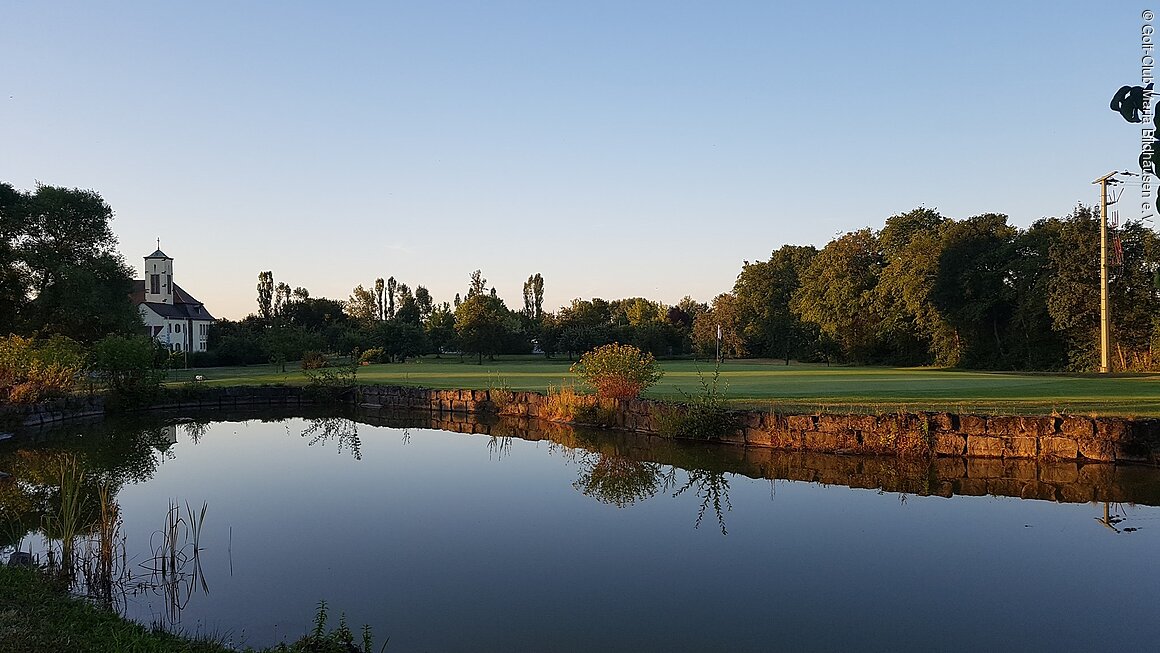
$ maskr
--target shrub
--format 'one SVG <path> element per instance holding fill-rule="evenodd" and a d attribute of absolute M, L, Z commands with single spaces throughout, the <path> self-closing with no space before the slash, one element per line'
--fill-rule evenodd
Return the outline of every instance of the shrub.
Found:
<path fill-rule="evenodd" d="M 316 351 L 307 351 L 303 353 L 301 363 L 301 369 L 306 370 L 315 370 L 324 368 L 328 366 L 328 361 L 323 353 Z"/>
<path fill-rule="evenodd" d="M 145 336 L 132 336 L 110 335 L 97 342 L 93 348 L 93 370 L 106 383 L 116 399 L 130 405 L 145 404 L 157 397 L 161 384 L 167 352 L 151 339 Z"/>
<path fill-rule="evenodd" d="M 631 345 L 613 343 L 598 347 L 584 354 L 578 362 L 571 367 L 570 371 L 578 375 L 589 385 L 595 388 L 599 397 L 611 399 L 625 399 L 638 397 L 640 392 L 654 384 L 663 376 L 663 371 L 658 369 L 654 356 Z"/>
<path fill-rule="evenodd" d="M 5 401 L 20 404 L 34 403 L 43 399 L 68 393 L 73 387 L 78 375 L 84 366 L 84 354 L 80 344 L 64 336 L 56 336 L 44 341 L 12 335 L 0 340 L 0 402 Z"/>
<path fill-rule="evenodd" d="M 585 396 L 576 392 L 573 386 L 564 386 L 557 388 L 549 386 L 544 406 L 541 411 L 541 418 L 553 421 L 572 421 L 578 408 L 585 404 Z"/>
<path fill-rule="evenodd" d="M 359 363 L 378 363 L 383 361 L 384 350 L 381 348 L 375 347 L 377 348 L 370 348 L 362 352 L 359 358 Z"/>
<path fill-rule="evenodd" d="M 683 392 L 687 403 L 682 406 L 675 406 L 659 409 L 655 415 L 657 432 L 663 436 L 680 438 L 701 439 L 718 439 L 737 429 L 739 425 L 734 415 L 728 408 L 726 396 L 727 384 L 723 390 L 720 383 L 720 364 L 719 361 L 710 380 L 706 380 L 704 373 L 697 371 L 702 392 L 694 396 Z"/>

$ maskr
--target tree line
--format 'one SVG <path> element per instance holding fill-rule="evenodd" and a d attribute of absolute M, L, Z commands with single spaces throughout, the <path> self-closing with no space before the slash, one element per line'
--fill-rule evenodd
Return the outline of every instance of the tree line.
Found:
<path fill-rule="evenodd" d="M 1099 365 L 1099 217 L 1096 209 L 1080 205 L 1065 217 L 1040 219 L 1024 230 L 1010 225 L 1006 215 L 989 213 L 960 220 L 949 219 L 934 210 L 922 208 L 888 218 L 881 230 L 863 229 L 840 235 L 821 249 L 787 245 L 773 252 L 769 260 L 744 264 L 732 291 L 714 298 L 705 322 L 722 325 L 729 355 L 893 365 L 930 365 L 986 369 L 1091 371 Z M 1114 234 L 1110 289 L 1115 368 L 1122 370 L 1152 370 L 1160 331 L 1158 295 L 1160 256 L 1155 232 L 1140 222 L 1128 222 Z"/>
<path fill-rule="evenodd" d="M 887 218 L 880 229 L 864 228 L 837 236 L 823 247 L 784 245 L 764 261 L 744 262 L 732 288 L 704 304 L 687 296 L 674 306 L 642 297 L 576 299 L 552 312 L 543 308 L 545 279 L 537 272 L 524 281 L 522 306 L 508 308 L 478 269 L 452 301 L 437 302 L 426 288 L 387 276 L 356 286 L 345 300 L 314 297 L 306 288 L 276 281 L 271 270 L 258 275 L 256 312 L 240 321 L 220 320 L 210 332 L 210 352 L 191 357 L 193 365 L 299 360 L 305 352 L 370 352 L 373 360 L 398 361 L 425 354 L 483 357 L 534 352 L 573 359 L 598 346 L 615 342 L 633 345 L 658 357 L 715 354 L 719 343 L 724 356 L 857 364 L 930 365 L 984 369 L 1091 371 L 1099 359 L 1099 222 L 1097 210 L 1080 204 L 1066 216 L 1041 219 L 1024 229 L 1010 225 L 1006 215 L 990 213 L 957 220 L 923 207 Z M 95 191 L 40 185 L 28 192 L 0 182 L 0 333 L 34 337 L 64 336 L 87 346 L 110 334 L 141 335 L 141 320 L 129 299 L 133 272 L 116 251 L 111 208 Z M 1160 253 L 1155 232 L 1142 222 L 1129 222 L 1115 231 L 1110 283 L 1114 368 L 1121 370 L 1153 370 L 1160 336 Z"/>

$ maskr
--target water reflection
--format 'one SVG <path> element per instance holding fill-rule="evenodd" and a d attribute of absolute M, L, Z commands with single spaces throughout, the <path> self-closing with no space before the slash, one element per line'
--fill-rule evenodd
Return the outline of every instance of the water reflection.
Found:
<path fill-rule="evenodd" d="M 167 531 L 172 555 L 155 570 L 163 552 L 161 546 L 153 545 L 155 556 L 138 567 L 151 572 L 148 577 L 135 572 L 129 557 L 118 494 L 125 485 L 148 481 L 164 461 L 175 459 L 176 424 L 151 424 L 145 427 L 98 429 L 47 442 L 38 447 L 14 448 L 0 451 L 0 466 L 11 475 L 0 479 L 0 551 L 11 551 L 8 562 L 39 566 L 65 584 L 72 592 L 111 609 L 121 609 L 129 596 L 150 592 L 165 594 L 169 624 L 180 622 L 180 613 L 194 593 L 192 585 L 185 592 L 174 591 L 174 579 L 193 578 L 199 592 L 209 591 L 200 569 L 186 571 L 186 557 L 196 564 L 197 548 L 189 550 L 182 539 L 190 528 L 199 537 L 207 507 L 198 515 L 167 514 Z"/>
<path fill-rule="evenodd" d="M 77 588 L 147 624 L 152 619 L 210 632 L 245 632 L 248 645 L 274 645 L 321 598 L 393 632 L 391 647 L 406 650 L 528 649 L 532 640 L 551 650 L 771 650 L 886 648 L 919 649 L 925 641 L 963 642 L 961 648 L 1005 648 L 979 635 L 978 623 L 1004 623 L 1016 610 L 1039 622 L 1067 610 L 1137 620 L 1157 594 L 1140 579 L 1155 574 L 1150 556 L 1156 530 L 1122 536 L 1149 524 L 1157 510 L 1130 505 L 1160 502 L 1160 473 L 1148 468 L 1030 462 L 879 459 L 685 443 L 525 421 L 443 420 L 432 415 L 333 415 L 288 420 L 283 413 L 269 427 L 251 420 L 245 428 L 200 417 L 121 429 L 69 428 L 0 444 L 0 553 L 24 552 L 37 563 L 63 565 L 64 519 L 46 524 L 43 513 L 63 502 L 62 485 L 77 486 L 81 511 L 76 521 L 119 524 L 123 504 L 127 527 L 80 527 L 72 546 Z M 1077 632 L 1058 630 L 1083 619 L 1064 613 L 1048 635 L 1052 640 L 1013 641 L 1007 647 L 1099 650 Z M 952 587 L 963 599 L 952 618 L 929 602 L 930 587 Z M 54 454 L 74 454 L 82 479 L 62 483 Z M 932 501 L 924 496 L 997 495 L 1045 500 Z M 526 619 L 517 625 L 498 623 L 488 606 L 507 604 Z M 564 590 L 601 614 L 559 609 L 554 601 Z M 340 555 L 315 555 L 320 532 Z M 698 598 L 698 620 L 685 619 L 687 596 Z M 1092 608 L 1080 591 L 1107 598 Z M 29 544 L 38 537 L 54 538 L 49 546 Z M 190 497 L 190 504 L 166 501 L 168 496 Z M 226 571 L 236 555 L 240 574 Z M 1023 631 L 1009 629 L 1003 637 L 1018 638 Z M 1063 507 L 1046 501 L 1090 503 Z"/>
<path fill-rule="evenodd" d="M 579 476 L 572 486 L 583 494 L 603 503 L 623 508 L 652 497 L 656 494 L 662 483 L 661 465 L 655 463 L 639 461 L 622 455 L 599 453 L 589 453 L 581 457 Z"/>
<path fill-rule="evenodd" d="M 324 446 L 331 441 L 335 441 L 339 455 L 343 452 L 344 447 L 350 451 L 355 460 L 362 460 L 361 443 L 358 433 L 358 423 L 352 420 L 344 417 L 322 417 L 307 420 L 308 426 L 301 432 L 301 437 L 309 439 L 308 446 L 313 446 L 317 444 Z"/>
<path fill-rule="evenodd" d="M 692 488 L 694 496 L 701 500 L 694 528 L 699 528 L 708 508 L 712 507 L 722 535 L 727 535 L 724 517 L 724 513 L 732 510 L 732 505 L 729 498 L 729 481 L 722 472 L 717 472 L 705 469 L 687 470 L 687 481 L 671 495 L 675 498 Z M 666 489 L 675 486 L 675 468 L 670 475 L 666 477 Z"/>

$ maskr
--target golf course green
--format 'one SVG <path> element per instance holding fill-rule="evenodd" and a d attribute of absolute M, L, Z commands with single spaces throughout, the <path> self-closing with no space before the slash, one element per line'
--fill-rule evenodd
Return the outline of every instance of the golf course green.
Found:
<path fill-rule="evenodd" d="M 1160 374 L 1089 375 L 1046 373 L 984 372 L 934 368 L 857 367 L 793 364 L 767 360 L 727 360 L 721 364 L 719 388 L 733 405 L 786 411 L 855 412 L 883 413 L 904 410 L 972 412 L 991 414 L 1072 414 L 1160 416 Z M 425 357 L 403 363 L 364 365 L 357 372 L 358 383 L 408 385 L 436 388 L 501 388 L 540 391 L 564 385 L 583 385 L 570 371 L 567 359 L 547 360 L 540 357 L 503 357 L 477 364 L 472 360 L 445 355 L 441 358 Z M 310 383 L 309 378 L 293 363 L 287 363 L 285 373 L 273 365 L 176 370 L 169 371 L 168 385 L 188 383 L 200 375 L 206 384 L 220 386 Z M 679 400 L 702 392 L 702 380 L 711 385 L 715 368 L 712 361 L 673 360 L 660 362 L 665 377 L 643 394 L 648 397 Z"/>

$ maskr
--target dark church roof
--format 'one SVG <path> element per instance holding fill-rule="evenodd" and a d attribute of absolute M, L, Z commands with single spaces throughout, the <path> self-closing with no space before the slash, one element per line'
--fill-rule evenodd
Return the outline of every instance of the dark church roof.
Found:
<path fill-rule="evenodd" d="M 158 258 L 163 259 L 171 259 L 158 248 L 155 252 L 150 255 L 145 257 L 147 259 L 154 259 Z"/>
<path fill-rule="evenodd" d="M 160 316 L 171 319 L 187 319 L 211 321 L 215 319 L 204 307 L 202 303 L 194 298 L 174 282 L 174 303 L 170 304 L 154 302 L 145 302 L 145 280 L 134 280 L 132 289 L 131 298 L 134 305 L 145 305 Z"/>

